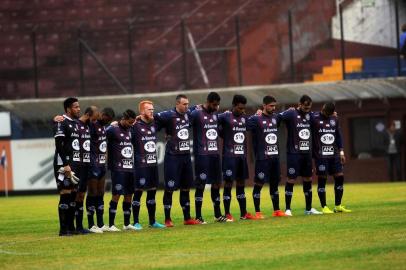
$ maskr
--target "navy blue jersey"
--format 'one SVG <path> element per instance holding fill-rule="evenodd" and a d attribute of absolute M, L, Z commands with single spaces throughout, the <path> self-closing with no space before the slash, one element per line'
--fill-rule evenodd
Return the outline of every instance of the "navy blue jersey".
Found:
<path fill-rule="evenodd" d="M 81 159 L 80 158 L 80 149 L 79 136 L 78 123 L 76 119 L 72 119 L 65 115 L 64 116 L 64 120 L 60 122 L 55 122 L 53 130 L 55 138 L 59 137 L 63 137 L 63 146 L 60 152 L 56 148 L 54 161 L 56 165 L 62 165 L 60 166 L 70 165 L 76 163 L 80 163 Z"/>
<path fill-rule="evenodd" d="M 232 157 L 245 156 L 247 152 L 246 135 L 246 126 L 247 116 L 244 115 L 236 116 L 231 112 L 225 112 L 218 115 L 219 132 L 223 140 L 223 156 Z"/>
<path fill-rule="evenodd" d="M 80 150 L 80 157 L 82 165 L 89 165 L 91 160 L 90 159 L 90 154 L 91 148 L 90 150 L 91 142 L 91 137 L 90 133 L 89 126 L 88 124 L 81 121 L 81 120 L 77 120 L 78 124 L 79 133 L 80 137 L 79 136 Z"/>
<path fill-rule="evenodd" d="M 341 133 L 338 120 L 336 116 L 327 117 L 319 112 L 313 115 L 312 123 L 313 145 L 312 143 L 313 151 L 313 156 L 316 158 L 332 158 L 337 155 L 338 155 L 340 150 L 343 149 L 343 145 Z"/>
<path fill-rule="evenodd" d="M 295 109 L 289 109 L 279 114 L 281 118 L 281 120 L 285 122 L 287 130 L 287 153 L 296 153 L 311 154 L 311 123 L 312 113 L 305 113 L 299 110 Z"/>
<path fill-rule="evenodd" d="M 101 125 L 99 121 L 95 121 L 97 122 L 90 123 L 89 126 L 91 138 L 91 144 L 90 148 L 91 154 L 91 165 L 93 166 L 100 167 L 104 167 L 106 162 L 107 142 L 106 134 L 106 130 L 105 126 Z"/>
<path fill-rule="evenodd" d="M 219 155 L 218 142 L 218 124 L 217 113 L 209 113 L 205 108 L 193 110 L 190 115 L 191 126 L 193 127 L 193 150 L 195 155 Z"/>
<path fill-rule="evenodd" d="M 149 123 L 139 120 L 131 128 L 132 142 L 134 149 L 135 153 L 135 157 L 136 167 L 146 167 L 157 166 L 157 152 L 156 141 L 157 143 L 156 134 L 156 126 L 154 122 Z"/>
<path fill-rule="evenodd" d="M 271 158 L 279 158 L 278 132 L 278 128 L 281 118 L 279 114 L 275 114 L 269 115 L 254 115 L 249 118 L 247 124 L 247 129 L 252 132 L 252 142 L 256 160 L 265 160 Z"/>
<path fill-rule="evenodd" d="M 186 154 L 190 154 L 190 136 L 189 131 L 190 127 L 189 118 L 188 114 L 181 114 L 177 112 L 175 108 L 174 109 L 158 113 L 154 115 L 154 119 L 158 130 L 164 128 L 165 132 L 169 139 L 166 144 L 166 153 L 173 155 Z"/>
<path fill-rule="evenodd" d="M 107 143 L 108 155 L 108 166 L 110 170 L 115 171 L 129 172 L 133 172 L 133 163 L 134 157 L 133 148 L 131 140 L 131 133 L 129 128 L 125 128 L 118 124 L 118 126 L 109 126 L 106 130 Z"/>

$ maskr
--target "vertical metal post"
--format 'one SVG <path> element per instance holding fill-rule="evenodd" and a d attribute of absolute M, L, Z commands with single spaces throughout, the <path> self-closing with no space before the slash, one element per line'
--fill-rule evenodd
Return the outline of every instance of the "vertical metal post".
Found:
<path fill-rule="evenodd" d="M 186 31 L 186 27 L 184 19 L 182 19 L 181 22 L 181 33 L 182 51 L 182 68 L 183 80 L 183 84 L 185 89 L 188 89 L 188 83 L 187 64 L 187 44 Z"/>
<path fill-rule="evenodd" d="M 241 86 L 243 85 L 242 65 L 241 57 L 241 53 L 240 34 L 240 20 L 239 16 L 236 16 L 235 19 L 235 29 L 236 41 L 237 59 L 238 77 L 238 85 Z"/>
<path fill-rule="evenodd" d="M 342 68 L 343 80 L 347 79 L 346 78 L 345 58 L 345 50 L 344 33 L 343 19 L 342 4 L 339 4 L 340 25 L 341 40 L 340 45 L 341 43 L 341 56 Z"/>
<path fill-rule="evenodd" d="M 224 50 L 223 53 L 223 62 L 224 60 L 223 67 L 224 84 L 225 87 L 228 87 L 229 86 L 228 75 L 228 64 L 227 59 L 228 61 L 228 55 L 227 50 Z"/>
<path fill-rule="evenodd" d="M 289 10 L 288 13 L 288 25 L 289 43 L 290 61 L 290 68 L 291 82 L 295 82 L 295 74 L 294 59 L 293 42 L 293 38 L 292 21 L 292 17 L 291 10 Z"/>
<path fill-rule="evenodd" d="M 37 44 L 36 29 L 34 28 L 31 34 L 32 45 L 33 55 L 33 68 L 34 74 L 35 98 L 38 98 L 39 96 L 39 89 L 38 76 L 38 72 L 37 53 Z"/>
<path fill-rule="evenodd" d="M 133 44 L 132 35 L 132 31 L 133 27 L 132 22 L 129 22 L 128 27 L 128 54 L 129 72 L 129 83 L 130 91 L 128 92 L 135 92 L 134 86 L 133 69 L 132 49 L 132 42 Z"/>
<path fill-rule="evenodd" d="M 395 0 L 395 19 L 396 25 L 395 23 L 396 29 L 396 34 L 397 52 L 397 75 L 400 76 L 401 76 L 401 60 L 400 53 L 401 47 L 400 49 L 400 44 L 399 21 L 399 15 L 398 0 Z"/>
<path fill-rule="evenodd" d="M 85 89 L 84 76 L 84 72 L 83 53 L 83 47 L 81 41 L 82 35 L 81 30 L 82 29 L 78 28 L 77 37 L 78 35 L 78 43 L 79 49 L 78 47 L 79 62 L 80 80 L 80 95 L 83 96 L 85 95 Z"/>

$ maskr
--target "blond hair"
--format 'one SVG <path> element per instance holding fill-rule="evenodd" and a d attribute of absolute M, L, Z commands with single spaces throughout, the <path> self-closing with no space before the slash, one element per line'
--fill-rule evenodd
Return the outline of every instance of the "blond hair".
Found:
<path fill-rule="evenodd" d="M 146 104 L 154 105 L 153 104 L 153 102 L 148 100 L 144 100 L 140 102 L 139 101 L 138 108 L 140 115 L 142 110 L 143 111 Z"/>

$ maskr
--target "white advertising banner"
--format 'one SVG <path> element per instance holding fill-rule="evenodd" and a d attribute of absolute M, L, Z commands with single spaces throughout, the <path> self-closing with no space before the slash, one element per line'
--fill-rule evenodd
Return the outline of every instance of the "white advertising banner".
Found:
<path fill-rule="evenodd" d="M 11 148 L 13 160 L 12 166 L 13 172 L 13 190 L 28 190 L 51 189 L 56 189 L 53 171 L 53 159 L 55 148 L 54 138 L 47 138 L 44 139 L 15 140 L 11 141 Z"/>

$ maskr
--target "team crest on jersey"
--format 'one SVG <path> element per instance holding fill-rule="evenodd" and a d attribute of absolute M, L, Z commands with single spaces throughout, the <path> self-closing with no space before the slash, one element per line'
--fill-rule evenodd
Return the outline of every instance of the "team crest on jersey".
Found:
<path fill-rule="evenodd" d="M 276 124 L 276 119 L 274 118 L 272 118 L 272 122 L 275 126 Z"/>
<path fill-rule="evenodd" d="M 334 126 L 336 125 L 336 121 L 333 119 L 331 119 L 330 122 L 331 126 L 335 127 Z"/>
<path fill-rule="evenodd" d="M 199 175 L 201 180 L 205 180 L 207 177 L 208 176 L 204 173 L 202 173 Z"/>
<path fill-rule="evenodd" d="M 264 179 L 264 175 L 265 176 L 263 172 L 259 172 L 261 173 L 258 173 L 258 178 L 260 179 Z"/>
<path fill-rule="evenodd" d="M 173 180 L 169 180 L 168 183 L 168 187 L 172 187 L 170 188 L 174 187 L 175 183 Z"/>
<path fill-rule="evenodd" d="M 116 183 L 115 188 L 117 191 L 122 190 L 122 185 L 121 184 L 117 184 Z"/>
<path fill-rule="evenodd" d="M 289 168 L 288 172 L 290 173 L 288 174 L 294 174 L 295 173 L 295 169 L 293 168 Z"/>
<path fill-rule="evenodd" d="M 146 179 L 144 178 L 140 178 L 139 181 L 139 183 L 141 186 L 145 185 Z"/>
<path fill-rule="evenodd" d="M 325 165 L 319 165 L 319 171 L 325 171 L 326 169 Z"/>
<path fill-rule="evenodd" d="M 155 127 L 152 126 L 150 130 L 151 130 L 152 133 L 155 133 Z"/>
<path fill-rule="evenodd" d="M 245 118 L 241 118 L 241 121 L 244 125 L 246 121 Z"/>
<path fill-rule="evenodd" d="M 184 116 L 185 120 L 188 120 L 188 115 L 186 113 Z"/>
<path fill-rule="evenodd" d="M 212 120 L 217 120 L 217 116 L 215 115 L 214 114 L 212 118 L 214 119 Z"/>
<path fill-rule="evenodd" d="M 231 176 L 232 175 L 232 171 L 228 169 L 227 171 L 226 169 L 226 174 L 227 176 Z"/>
<path fill-rule="evenodd" d="M 308 114 L 305 115 L 306 120 L 310 120 L 310 115 Z"/>

